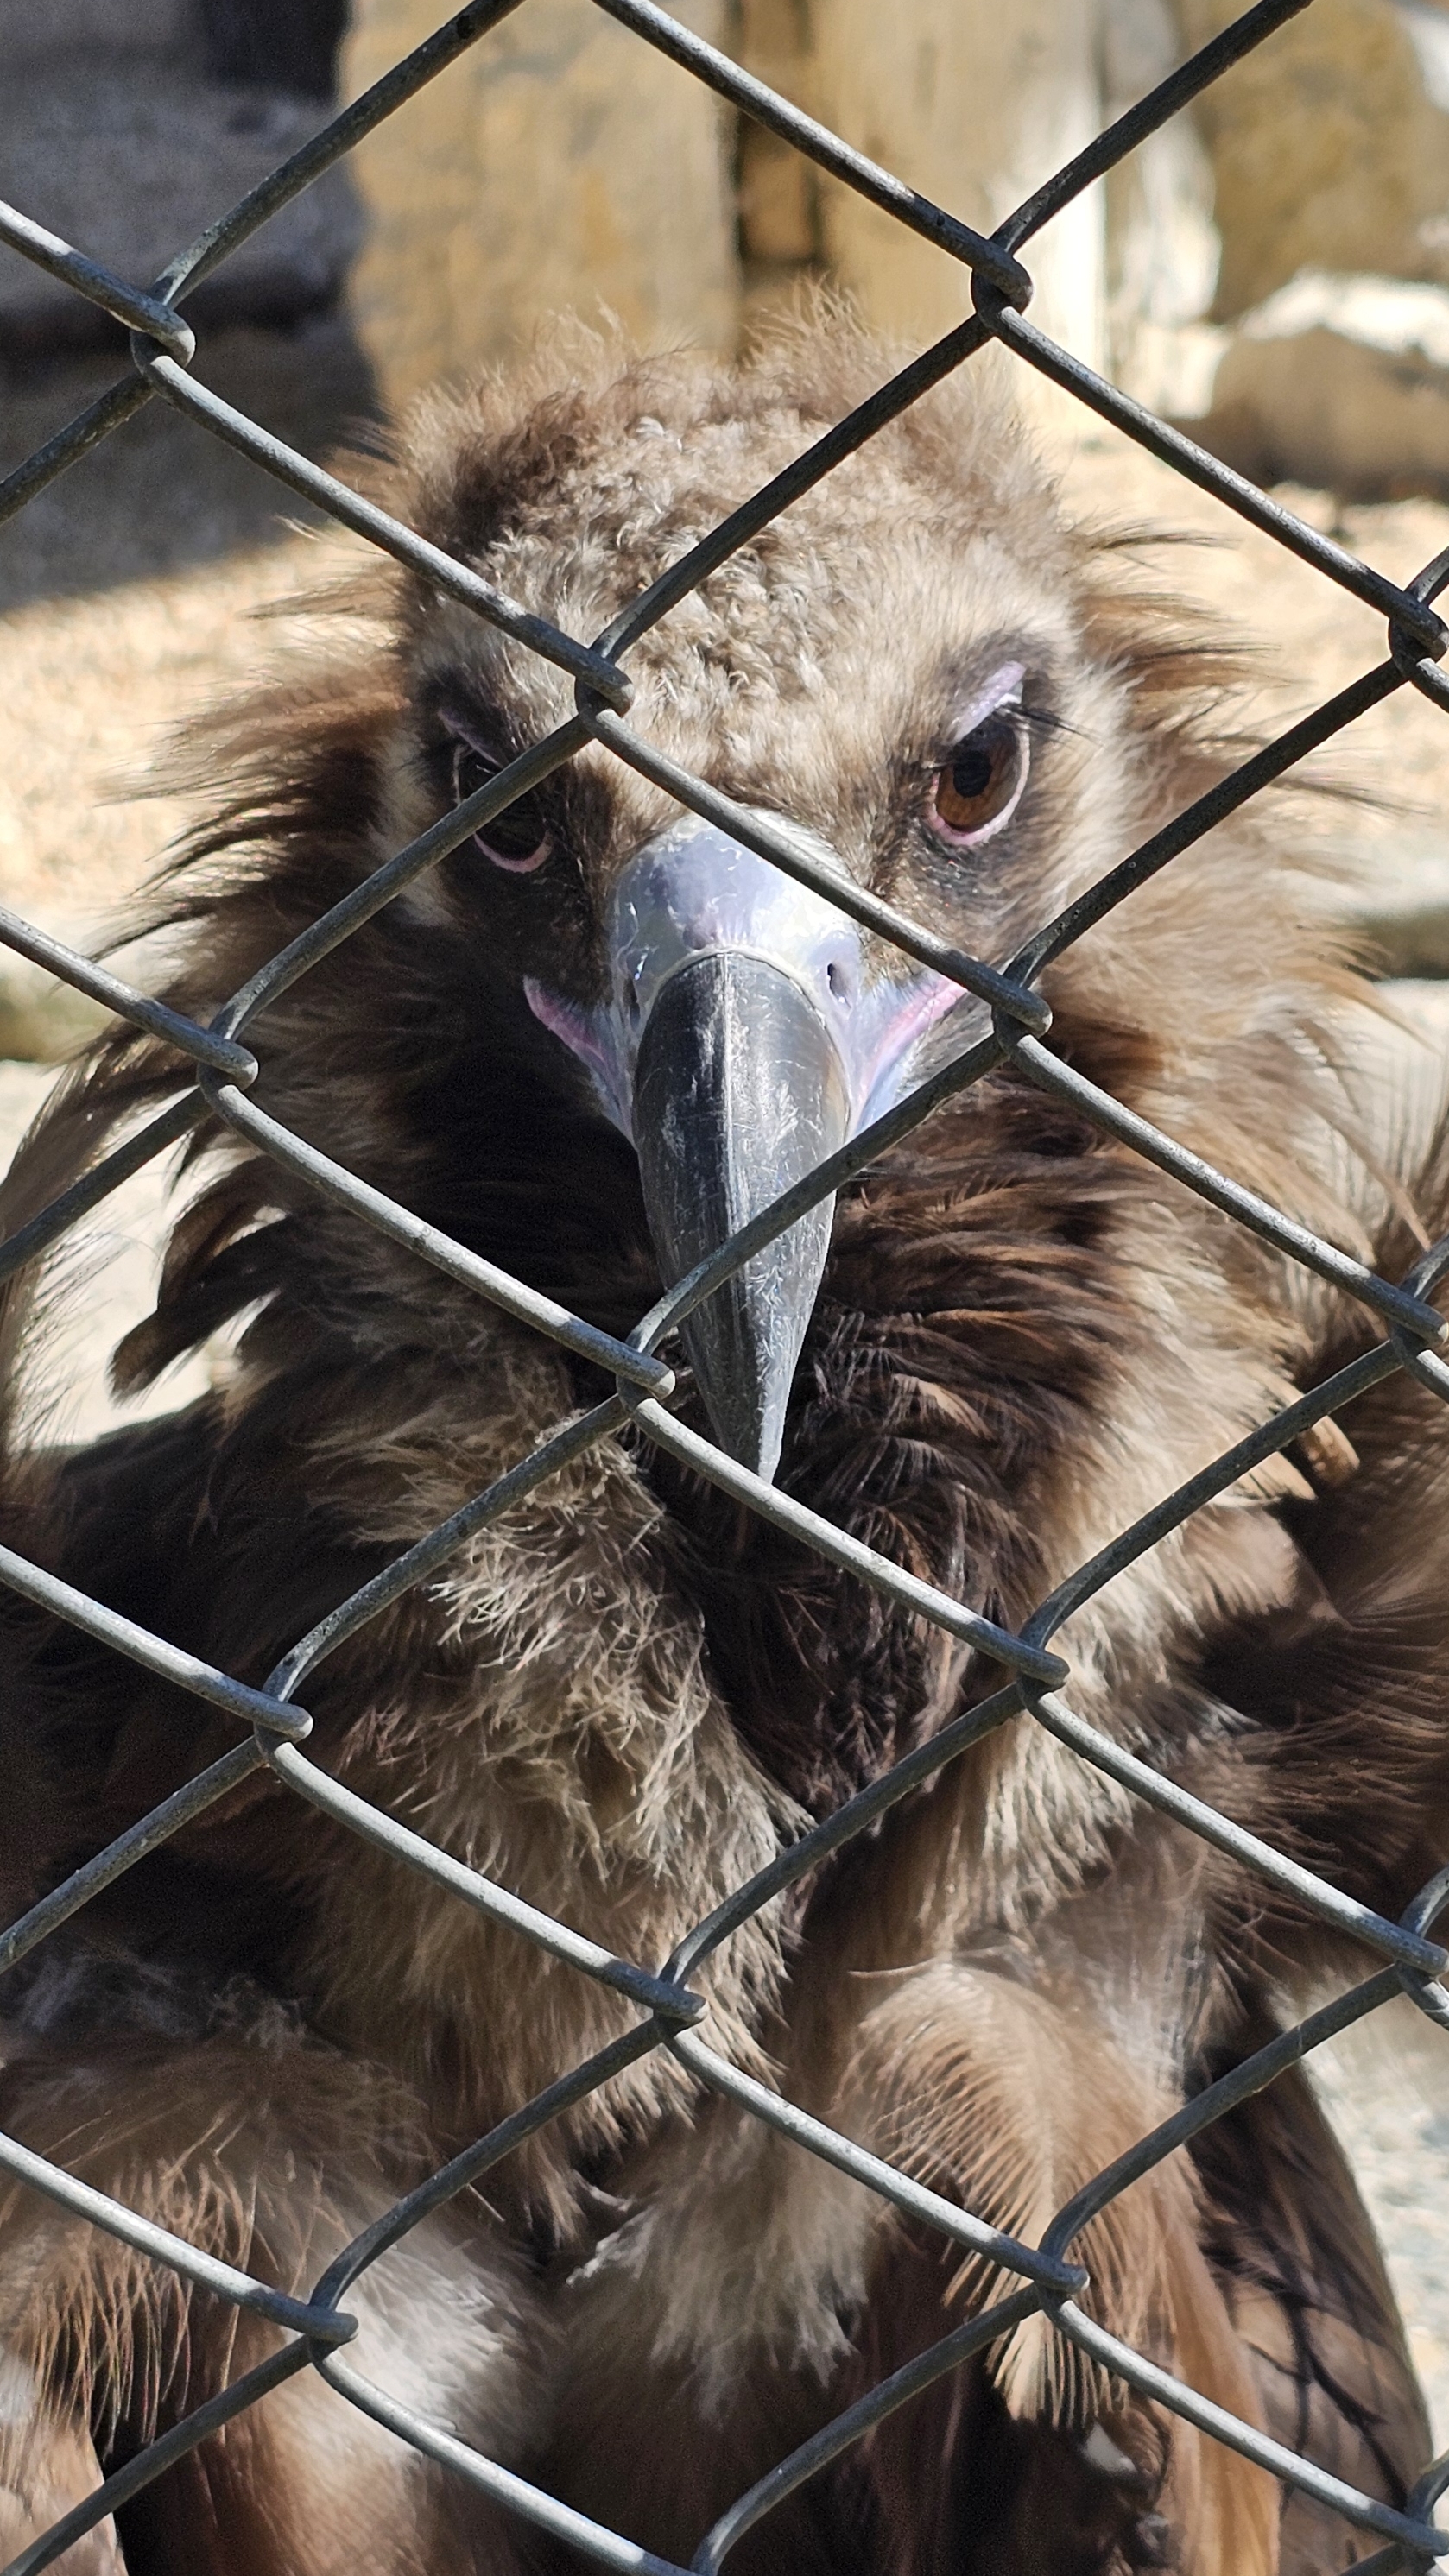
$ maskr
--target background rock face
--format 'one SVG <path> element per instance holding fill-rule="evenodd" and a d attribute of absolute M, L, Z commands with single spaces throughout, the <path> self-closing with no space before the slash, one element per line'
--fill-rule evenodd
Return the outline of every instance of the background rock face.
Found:
<path fill-rule="evenodd" d="M 1220 345 L 1201 325 L 1214 300 L 1221 250 L 1214 217 L 1215 178 L 1202 135 L 1192 117 L 1179 114 L 1108 174 L 1105 184 L 1105 332 L 1109 373 L 1137 399 L 1170 415 L 1204 410 Z M 1182 58 L 1184 43 L 1170 0 L 1108 0 L 1101 36 L 1102 121 L 1113 120 L 1170 74 Z"/>
<path fill-rule="evenodd" d="M 747 301 L 753 309 L 800 273 L 834 275 L 878 329 L 909 342 L 936 338 L 971 310 L 968 272 L 806 165 L 785 145 L 733 119 L 708 93 L 581 0 L 534 0 L 361 146 L 352 163 L 369 230 L 351 285 L 359 333 L 390 400 L 435 377 L 495 357 L 559 308 L 609 309 L 642 337 L 731 346 Z M 675 12 L 887 167 L 986 231 L 1095 131 L 1099 118 L 1095 9 L 1076 0 L 1022 0 L 1004 10 L 973 0 L 922 0 L 884 13 L 870 0 L 745 0 L 737 30 L 722 0 L 691 0 Z M 1086 357 L 1102 356 L 1102 204 L 1097 190 L 1048 231 L 1034 260 L 1038 313 L 1048 329 Z M 356 0 L 342 74 L 355 95 L 435 23 L 435 0 Z"/>
<path fill-rule="evenodd" d="M 730 348 L 744 329 L 817 279 L 839 283 L 886 338 L 919 346 L 970 310 L 969 275 L 718 100 L 585 0 L 528 0 L 202 285 L 192 309 L 199 324 L 273 328 L 342 313 L 385 407 L 397 407 L 428 381 L 508 357 L 559 311 L 612 315 L 644 342 Z M 1029 245 L 1037 319 L 1049 333 L 1156 410 L 1202 423 L 1205 442 L 1256 474 L 1307 477 L 1352 495 L 1449 489 L 1449 419 L 1438 348 L 1449 336 L 1449 0 L 1318 0 L 1053 220 Z M 334 76 L 355 97 L 434 28 L 442 0 L 48 0 L 0 0 L 0 157 L 10 195 L 53 229 L 143 280 L 316 126 Z M 1237 14 L 1238 0 L 849 0 L 679 0 L 684 21 L 920 190 L 987 232 L 1054 169 Z M 120 343 L 114 325 L 0 246 L 0 368 L 53 364 L 65 349 Z M 1026 397 L 1052 433 L 1075 430 L 1079 416 L 1025 372 Z M 1387 295 L 1395 283 L 1420 290 L 1414 310 Z"/>
<path fill-rule="evenodd" d="M 1314 5 L 1213 86 L 1195 110 L 1211 156 L 1222 250 L 1214 318 L 1230 320 L 1307 267 L 1424 279 L 1449 278 L 1449 15 L 1433 0 L 1314 0 Z M 1241 14 L 1234 0 L 1177 0 L 1182 36 L 1194 47 Z"/>
<path fill-rule="evenodd" d="M 645 342 L 729 347 L 737 329 L 739 294 L 729 136 L 724 108 L 698 83 L 583 0 L 533 0 L 372 134 L 351 160 L 368 230 L 350 290 L 358 332 L 392 404 L 441 376 L 500 357 L 549 316 L 571 307 L 596 320 L 602 306 Z M 439 0 L 357 0 L 343 59 L 346 89 L 359 93 L 440 22 Z M 675 13 L 715 43 L 724 37 L 724 0 L 688 0 Z"/>
<path fill-rule="evenodd" d="M 1303 480 L 1358 497 L 1449 488 L 1449 295 L 1442 287 L 1306 270 L 1243 320 L 1216 368 L 1208 435 L 1216 452 L 1260 481 Z"/>
<path fill-rule="evenodd" d="M 1179 353 L 1175 385 L 1180 413 L 1200 416 L 1203 443 L 1256 478 L 1309 480 L 1350 496 L 1449 490 L 1449 10 L 1442 0 L 1318 0 L 1205 95 L 1194 110 L 1210 163 L 1220 265 L 1210 316 L 1223 327 L 1193 383 Z M 1175 0 L 1182 41 L 1199 44 L 1238 14 L 1233 0 Z"/>
<path fill-rule="evenodd" d="M 817 95 L 823 119 L 875 160 L 988 234 L 1046 176 L 1083 147 L 1100 125 L 1096 28 L 1093 9 L 1060 0 L 1017 0 L 1007 7 L 961 6 L 961 0 L 913 0 L 910 8 L 881 10 L 876 0 L 830 0 L 816 12 Z M 914 345 L 936 339 L 971 311 L 970 274 L 843 187 L 827 180 L 824 190 L 824 246 L 830 267 L 875 326 Z M 1096 189 L 1050 226 L 1027 254 L 1037 286 L 1032 318 L 1092 363 L 1102 358 L 1102 200 Z"/>
<path fill-rule="evenodd" d="M 886 338 L 919 346 L 970 310 L 970 276 L 711 95 L 585 0 L 528 0 L 202 285 L 192 309 L 200 325 L 278 327 L 342 310 L 387 409 L 432 380 L 505 358 L 559 311 L 611 314 L 645 343 L 695 341 L 720 350 L 814 279 L 839 283 Z M 1307 476 L 1353 493 L 1449 487 L 1449 422 L 1436 357 L 1439 298 L 1449 333 L 1449 0 L 1319 0 L 1054 220 L 1030 244 L 1037 321 L 1150 407 L 1204 423 L 1205 441 L 1255 473 Z M 336 66 L 342 94 L 356 96 L 433 29 L 435 0 L 55 0 L 0 0 L 0 156 L 11 195 L 45 224 L 146 280 L 213 215 L 316 128 Z M 825 0 L 680 0 L 686 22 L 877 160 L 984 231 L 1237 12 L 1230 0 Z M 0 246 L 0 324 L 8 369 L 55 362 L 64 348 L 120 344 L 114 325 Z M 1271 304 L 1307 272 L 1354 280 L 1354 318 Z M 1422 312 L 1368 320 L 1373 278 L 1417 285 Z M 1028 402 L 1054 435 L 1077 421 L 1039 377 L 1022 377 Z"/>
<path fill-rule="evenodd" d="M 311 136 L 326 113 L 332 81 L 328 16 L 339 0 L 292 0 L 285 24 L 277 25 L 266 78 L 251 76 L 248 34 L 265 35 L 268 0 L 54 0 L 41 10 L 22 0 L 0 0 L 0 168 L 5 196 L 41 224 L 141 283 L 149 283 L 202 228 Z M 337 305 L 362 235 L 350 176 L 338 168 L 285 209 L 199 290 L 191 309 L 198 323 L 289 323 Z M 50 362 L 62 348 L 110 345 L 124 356 L 123 334 L 106 317 L 7 246 L 0 246 L 0 353 L 9 372 L 28 361 Z M 247 9 L 262 14 L 257 29 L 245 24 Z"/>
<path fill-rule="evenodd" d="M 1030 246 L 1035 318 L 1055 338 L 1154 408 L 1202 423 L 1206 443 L 1254 473 L 1311 479 L 1354 494 L 1449 488 L 1449 412 L 1436 349 L 1449 326 L 1449 0 L 1319 0 L 1046 227 Z M 938 337 L 971 309 L 968 272 L 704 94 L 580 0 L 533 0 L 361 147 L 352 163 L 368 235 L 352 273 L 351 308 L 386 401 L 506 353 L 556 309 L 610 310 L 647 339 L 689 337 L 720 348 L 811 279 L 834 280 L 884 336 L 914 346 Z M 863 151 L 987 232 L 1043 179 L 1238 12 L 1234 0 L 901 0 L 690 0 L 687 21 Z M 355 0 L 342 76 L 353 95 L 430 27 L 434 0 Z M 1352 315 L 1270 304 L 1309 272 L 1353 281 Z M 1036 376 L 1022 376 L 1027 403 L 1051 434 L 1074 433 L 1077 416 Z M 1374 315 L 1372 280 L 1414 284 L 1420 305 Z"/>

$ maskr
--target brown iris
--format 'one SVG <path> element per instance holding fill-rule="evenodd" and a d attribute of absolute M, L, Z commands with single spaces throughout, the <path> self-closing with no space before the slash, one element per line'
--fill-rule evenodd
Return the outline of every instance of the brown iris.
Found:
<path fill-rule="evenodd" d="M 995 709 L 958 742 L 932 782 L 927 820 L 937 836 L 956 846 L 969 845 L 1009 818 L 1024 785 L 1027 767 L 1027 744 L 1019 707 Z"/>

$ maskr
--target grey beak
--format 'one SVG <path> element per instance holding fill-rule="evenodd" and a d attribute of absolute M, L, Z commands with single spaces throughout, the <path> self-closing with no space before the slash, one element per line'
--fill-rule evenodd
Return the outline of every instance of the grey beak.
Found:
<path fill-rule="evenodd" d="M 605 1113 L 635 1142 L 651 1234 L 665 1283 L 671 1286 L 898 1097 L 919 1040 L 960 998 L 959 988 L 932 973 L 868 978 L 859 930 L 842 910 L 716 829 L 685 816 L 632 858 L 613 890 L 605 930 L 609 990 L 601 1003 L 581 1007 L 534 981 L 525 986 L 531 1009 L 585 1067 Z M 680 1327 L 717 1439 L 731 1455 L 768 1481 L 779 1463 L 789 1391 L 825 1266 L 834 1199 L 811 1210 L 702 1302 Z"/>
<path fill-rule="evenodd" d="M 633 1125 L 650 1228 L 666 1283 L 677 1280 L 846 1140 L 851 1103 L 838 1047 L 810 999 L 790 974 L 755 954 L 726 947 L 697 957 L 670 977 L 655 1002 L 639 1048 L 633 1094 Z M 834 1199 L 814 1208 L 750 1260 L 688 1316 L 680 1329 L 717 1438 L 731 1455 L 768 1481 L 780 1458 L 790 1389 L 825 1267 Z"/>

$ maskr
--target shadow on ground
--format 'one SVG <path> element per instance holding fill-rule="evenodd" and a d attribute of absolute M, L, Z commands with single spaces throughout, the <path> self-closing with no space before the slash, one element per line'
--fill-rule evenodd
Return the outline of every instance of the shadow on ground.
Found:
<path fill-rule="evenodd" d="M 42 597 L 73 597 L 256 548 L 285 534 L 287 523 L 321 524 L 319 516 L 270 475 L 158 398 L 95 447 L 0 527 L 0 613 Z M 307 318 L 286 329 L 230 328 L 205 338 L 195 367 L 198 379 L 310 458 L 324 458 L 343 444 L 376 445 L 378 410 L 372 373 L 345 319 L 334 313 Z M 8 473 L 125 372 L 112 355 L 90 353 L 0 376 L 0 476 Z"/>

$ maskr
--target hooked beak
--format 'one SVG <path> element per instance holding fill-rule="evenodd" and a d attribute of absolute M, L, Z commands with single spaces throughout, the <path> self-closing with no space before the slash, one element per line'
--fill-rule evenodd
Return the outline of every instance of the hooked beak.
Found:
<path fill-rule="evenodd" d="M 915 1042 L 963 996 L 955 983 L 922 969 L 903 982 L 865 980 L 861 933 L 850 917 L 714 827 L 688 816 L 646 845 L 623 872 L 612 897 L 607 928 L 610 998 L 590 1011 L 565 1002 L 532 980 L 525 987 L 532 1011 L 586 1064 L 607 1114 L 636 1144 L 653 1246 L 670 1285 L 902 1096 Z M 727 1452 L 768 1481 L 779 1463 L 789 1394 L 828 1254 L 834 1198 L 808 1211 L 703 1301 L 680 1327 L 716 1436 Z"/>

